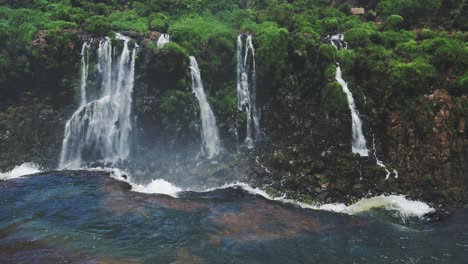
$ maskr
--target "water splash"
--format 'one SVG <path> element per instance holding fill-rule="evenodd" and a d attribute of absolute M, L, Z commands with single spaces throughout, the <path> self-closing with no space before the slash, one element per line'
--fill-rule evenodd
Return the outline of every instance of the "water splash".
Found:
<path fill-rule="evenodd" d="M 164 45 L 170 41 L 170 35 L 168 34 L 161 34 L 157 42 L 157 47 L 160 48 L 164 47 Z"/>
<path fill-rule="evenodd" d="M 205 154 L 209 158 L 213 157 L 220 153 L 221 149 L 221 145 L 218 133 L 218 129 L 216 125 L 216 120 L 212 110 L 208 102 L 203 86 L 200 72 L 196 58 L 190 55 L 190 68 L 192 79 L 192 87 L 193 91 L 199 103 L 200 111 L 200 115 L 202 127 L 201 135 L 202 141 L 202 145 L 201 152 Z"/>
<path fill-rule="evenodd" d="M 115 51 L 109 38 L 102 39 L 99 44 L 98 53 L 98 73 L 101 79 L 100 88 L 101 93 L 99 99 L 87 103 L 79 107 L 66 124 L 59 165 L 60 168 L 81 168 L 86 162 L 98 160 L 113 164 L 128 159 L 130 152 L 129 139 L 132 128 L 131 113 L 132 96 L 134 79 L 135 61 L 138 44 L 130 51 L 129 44 L 130 38 L 116 33 L 116 38 L 123 42 L 123 48 L 117 60 L 113 63 L 113 55 Z"/>
<path fill-rule="evenodd" d="M 0 180 L 5 180 L 17 178 L 27 175 L 33 174 L 41 172 L 41 170 L 40 166 L 34 163 L 27 162 L 15 167 L 10 171 L 6 172 L 0 172 Z"/>
<path fill-rule="evenodd" d="M 435 209 L 431 207 L 427 204 L 423 202 L 419 201 L 411 200 L 402 195 L 382 195 L 369 198 L 364 198 L 355 203 L 350 205 L 340 204 L 325 204 L 318 207 L 319 209 L 343 213 L 350 214 L 357 214 L 374 209 L 381 208 L 386 210 L 395 212 L 395 215 L 403 218 L 414 217 L 418 217 L 420 218 L 427 214 L 435 211 Z"/>
<path fill-rule="evenodd" d="M 256 105 L 256 75 L 255 50 L 252 41 L 252 36 L 248 35 L 245 40 L 245 48 L 242 39 L 242 35 L 239 35 L 237 39 L 237 83 L 238 105 L 238 110 L 246 112 L 246 134 L 245 143 L 249 148 L 253 148 L 253 142 L 261 138 L 262 134 L 260 126 L 260 117 Z"/>

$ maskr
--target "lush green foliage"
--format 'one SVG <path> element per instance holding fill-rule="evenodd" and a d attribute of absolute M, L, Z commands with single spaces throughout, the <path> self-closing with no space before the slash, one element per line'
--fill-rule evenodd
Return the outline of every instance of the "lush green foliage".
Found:
<path fill-rule="evenodd" d="M 161 110 L 171 113 L 171 103 L 180 102 L 180 91 L 190 86 L 187 73 L 188 55 L 197 56 L 207 93 L 216 113 L 230 117 L 236 115 L 235 96 L 236 34 L 253 34 L 257 55 L 257 65 L 259 101 L 275 101 L 284 103 L 284 98 L 307 97 L 326 105 L 326 111 L 340 111 L 340 105 L 345 105 L 334 80 L 334 68 L 337 61 L 341 63 L 344 78 L 350 83 L 350 90 L 360 90 L 369 97 L 368 109 L 375 108 L 377 115 L 393 109 L 406 109 L 421 95 L 443 88 L 458 96 L 467 93 L 468 41 L 467 28 L 467 1 L 442 0 L 383 0 L 374 6 L 365 1 L 340 1 L 338 6 L 330 5 L 330 0 L 210 0 L 143 0 L 139 1 L 113 0 L 88 1 L 80 0 L 33 0 L 27 1 L 7 1 L 6 5 L 0 7 L 0 96 L 7 98 L 19 98 L 25 94 L 43 94 L 42 89 L 46 89 L 48 98 L 60 94 L 66 96 L 71 94 L 69 86 L 76 86 L 78 62 L 78 52 L 84 36 L 97 38 L 108 35 L 113 31 L 126 31 L 144 38 L 152 35 L 151 30 L 170 34 L 173 41 L 160 51 L 153 40 L 144 42 L 142 46 L 148 53 L 147 69 L 160 84 L 162 100 Z M 350 50 L 338 51 L 323 38 L 328 34 L 344 31 Z M 366 7 L 366 14 L 359 16 L 349 15 L 353 2 Z M 160 79 L 168 76 L 178 80 L 165 82 Z M 36 83 L 44 78 L 51 78 L 42 85 Z M 53 71 L 63 74 L 54 78 Z M 64 61 L 64 56 L 73 60 Z"/>

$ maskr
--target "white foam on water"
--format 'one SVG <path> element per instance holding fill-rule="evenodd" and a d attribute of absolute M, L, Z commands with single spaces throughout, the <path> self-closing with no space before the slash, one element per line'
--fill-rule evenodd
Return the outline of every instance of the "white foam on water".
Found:
<path fill-rule="evenodd" d="M 37 164 L 29 162 L 27 162 L 15 167 L 10 171 L 1 173 L 0 174 L 0 178 L 1 180 L 5 180 L 17 178 L 27 175 L 33 174 L 41 172 L 40 166 Z"/>
<path fill-rule="evenodd" d="M 131 191 L 143 193 L 156 194 L 163 194 L 171 196 L 177 198 L 179 193 L 184 190 L 167 181 L 163 179 L 155 179 L 150 182 L 151 183 L 145 184 L 136 183 L 136 182 L 132 180 L 132 177 L 130 173 L 124 170 L 117 168 L 108 168 L 99 167 L 95 168 L 86 168 L 83 170 L 94 171 L 102 171 L 109 172 L 111 177 L 117 180 L 125 182 L 132 186 Z"/>
<path fill-rule="evenodd" d="M 436 210 L 424 202 L 407 199 L 404 195 L 382 195 L 369 198 L 364 198 L 355 203 L 350 205 L 346 205 L 342 203 L 320 204 L 309 204 L 285 198 L 285 196 L 279 197 L 273 197 L 263 190 L 251 186 L 242 182 L 233 182 L 235 183 L 226 184 L 218 188 L 211 188 L 204 191 L 207 192 L 219 189 L 232 188 L 238 187 L 252 194 L 261 196 L 267 199 L 295 205 L 299 206 L 303 208 L 318 210 L 322 210 L 352 215 L 380 208 L 390 211 L 395 212 L 396 215 L 403 218 L 414 217 L 418 217 L 420 218 L 427 214 L 435 211 Z"/>
<path fill-rule="evenodd" d="M 343 204 L 326 204 L 319 206 L 320 209 L 343 213 L 350 214 L 350 215 L 360 213 L 374 209 L 378 209 L 379 208 L 395 212 L 399 216 L 404 218 L 411 217 L 421 217 L 436 210 L 427 204 L 423 202 L 419 201 L 411 200 L 407 198 L 403 195 L 382 195 L 374 197 L 368 198 L 364 198 L 353 204 L 347 206 Z"/>
<path fill-rule="evenodd" d="M 156 179 L 145 185 L 132 183 L 132 191 L 143 193 L 150 193 L 163 194 L 171 196 L 177 198 L 179 192 L 183 191 L 182 189 L 163 179 Z"/>
<path fill-rule="evenodd" d="M 177 198 L 179 193 L 184 191 L 209 192 L 230 188 L 240 188 L 251 194 L 261 196 L 269 200 L 295 205 L 306 209 L 321 210 L 352 215 L 361 213 L 375 209 L 384 209 L 388 211 L 394 212 L 396 216 L 403 218 L 416 217 L 420 218 L 427 214 L 436 210 L 423 202 L 409 199 L 402 195 L 382 195 L 368 198 L 364 198 L 350 205 L 341 203 L 319 204 L 309 204 L 294 200 L 285 198 L 287 196 L 273 196 L 269 194 L 264 190 L 252 186 L 246 183 L 239 181 L 225 184 L 219 187 L 207 188 L 202 190 L 194 189 L 183 189 L 163 179 L 155 179 L 147 184 L 143 184 L 135 183 L 129 173 L 123 170 L 116 168 L 90 168 L 89 171 L 106 171 L 110 173 L 112 178 L 129 183 L 132 187 L 132 191 L 144 193 L 165 194 Z"/>

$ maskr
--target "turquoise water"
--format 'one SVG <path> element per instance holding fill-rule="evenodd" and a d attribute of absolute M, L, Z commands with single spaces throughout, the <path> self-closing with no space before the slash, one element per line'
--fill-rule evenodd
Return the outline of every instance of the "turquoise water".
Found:
<path fill-rule="evenodd" d="M 435 222 L 419 219 L 399 219 L 384 211 L 370 211 L 353 216 L 325 211 L 298 208 L 294 206 L 272 201 L 250 194 L 239 188 L 227 188 L 204 193 L 184 192 L 177 198 L 161 195 L 132 192 L 127 184 L 113 179 L 104 172 L 52 172 L 0 182 L 0 263 L 213 263 L 468 263 L 468 209 L 461 209 L 449 218 Z"/>

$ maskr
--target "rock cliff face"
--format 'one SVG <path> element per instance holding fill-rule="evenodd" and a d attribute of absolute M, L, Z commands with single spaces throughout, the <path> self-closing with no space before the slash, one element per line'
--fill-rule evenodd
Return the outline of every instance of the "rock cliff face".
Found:
<path fill-rule="evenodd" d="M 12 107 L 3 112 L 0 112 L 0 169 L 9 169 L 24 162 L 34 162 L 53 169 L 58 161 L 58 156 L 63 138 L 64 128 L 67 116 L 63 110 L 58 110 L 53 108 L 49 105 L 38 103 L 34 103 L 24 106 Z"/>
<path fill-rule="evenodd" d="M 446 90 L 438 90 L 420 99 L 421 106 L 429 106 L 429 111 L 418 118 L 416 122 L 411 122 L 399 112 L 393 112 L 389 114 L 387 125 L 388 141 L 386 145 L 388 155 L 392 160 L 395 167 L 407 180 L 408 184 L 423 185 L 443 196 L 457 201 L 466 200 L 466 188 L 468 181 L 466 174 L 468 170 L 467 156 L 468 152 L 468 140 L 466 127 L 467 117 L 462 104 L 468 102 L 466 97 L 456 98 L 450 96 Z"/>
<path fill-rule="evenodd" d="M 468 199 L 467 193 L 468 179 L 466 175 L 468 146 L 466 125 L 466 97 L 453 97 L 444 90 L 437 90 L 432 94 L 419 98 L 418 112 L 414 116 L 408 117 L 399 112 L 390 112 L 384 126 L 371 129 L 381 138 L 376 138 L 376 146 L 379 156 L 387 166 L 392 175 L 386 180 L 386 171 L 377 165 L 372 153 L 369 158 L 360 158 L 352 155 L 350 143 L 351 127 L 349 115 L 339 115 L 331 117 L 322 112 L 320 105 L 300 103 L 296 108 L 283 108 L 272 115 L 267 132 L 272 137 L 253 154 L 256 162 L 252 162 L 251 177 L 258 185 L 268 185 L 273 193 L 279 190 L 284 191 L 293 197 L 304 201 L 333 202 L 345 202 L 368 195 L 388 193 L 402 193 L 418 199 L 446 204 L 464 204 Z M 368 135 L 368 146 L 373 154 L 372 135 Z"/>

